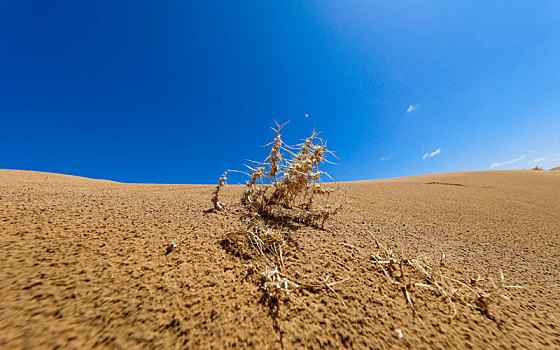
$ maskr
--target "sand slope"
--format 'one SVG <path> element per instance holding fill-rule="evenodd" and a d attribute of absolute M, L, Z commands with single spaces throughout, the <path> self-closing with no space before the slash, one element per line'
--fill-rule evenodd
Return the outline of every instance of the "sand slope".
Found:
<path fill-rule="evenodd" d="M 288 267 L 310 282 L 324 280 L 328 274 L 333 281 L 352 275 L 351 279 L 335 288 L 349 308 L 345 308 L 333 293 L 323 290 L 302 292 L 276 307 L 261 301 L 263 295 L 256 276 L 246 274 L 250 263 L 242 248 L 223 241 L 225 233 L 238 229 L 242 223 L 232 214 L 208 212 L 212 186 L 180 185 L 135 185 L 36 172 L 0 170 L 0 348 L 96 348 L 221 348 L 225 347 L 288 348 L 392 348 L 507 347 L 560 348 L 560 172 L 512 171 L 487 171 L 440 174 L 343 184 L 351 203 L 322 230 L 297 225 L 291 234 L 295 248 L 285 253 Z M 447 305 L 425 292 L 414 294 L 417 315 L 413 315 L 402 294 L 374 272 L 369 254 L 373 246 L 368 230 L 385 242 L 397 242 L 411 253 L 435 255 L 443 248 L 448 256 L 447 264 L 467 274 L 493 272 L 501 265 L 508 281 L 526 286 L 527 290 L 512 290 L 508 295 L 513 299 L 491 306 L 493 320 L 461 306 L 458 317 L 450 322 L 446 315 Z M 184 240 L 174 252 L 164 254 L 169 242 Z M 233 203 L 240 190 L 232 186 L 225 200 Z"/>

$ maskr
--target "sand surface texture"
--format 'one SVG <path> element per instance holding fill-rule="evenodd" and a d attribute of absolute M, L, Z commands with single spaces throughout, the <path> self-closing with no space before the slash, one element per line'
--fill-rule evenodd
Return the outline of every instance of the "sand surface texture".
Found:
<path fill-rule="evenodd" d="M 442 348 L 560 348 L 560 171 L 490 171 L 441 174 L 343 184 L 350 203 L 321 230 L 296 224 L 290 230 L 290 247 L 285 254 L 287 269 L 300 279 L 313 282 L 351 278 L 333 288 L 346 305 L 329 289 L 301 290 L 275 306 L 264 299 L 259 277 L 250 273 L 249 264 L 256 262 L 245 241 L 224 241 L 225 234 L 243 227 L 236 214 L 208 211 L 213 186 L 183 185 L 136 185 L 36 172 L 0 170 L 0 349 L 23 348 L 217 348 Z M 380 275 L 370 256 L 375 244 L 368 231 L 391 247 L 396 243 L 411 254 L 438 257 L 442 248 L 447 255 L 446 264 L 466 275 L 493 273 L 501 266 L 507 281 L 527 288 L 507 290 L 510 299 L 490 304 L 489 316 L 459 304 L 457 318 L 450 320 L 448 303 L 426 290 L 412 291 L 416 313 L 412 312 L 403 294 Z M 238 197 L 241 189 L 230 186 L 224 200 L 232 204 Z M 171 241 L 180 243 L 166 255 L 166 248 Z"/>

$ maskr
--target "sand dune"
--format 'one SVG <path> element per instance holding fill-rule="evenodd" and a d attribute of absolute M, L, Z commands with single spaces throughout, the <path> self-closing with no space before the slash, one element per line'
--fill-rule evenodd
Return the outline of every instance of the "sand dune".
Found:
<path fill-rule="evenodd" d="M 28 171 L 0 170 L 0 348 L 172 348 L 245 347 L 266 348 L 444 348 L 455 347 L 494 348 L 499 347 L 560 348 L 560 172 L 538 172 L 529 170 L 464 172 L 345 183 L 344 188 L 350 201 L 339 216 L 334 217 L 323 230 L 297 225 L 291 234 L 297 249 L 286 253 L 288 267 L 310 281 L 353 277 L 335 289 L 347 307 L 327 290 L 301 292 L 275 308 L 261 301 L 263 293 L 256 276 L 248 274 L 250 259 L 223 243 L 224 234 L 242 227 L 236 216 L 209 211 L 212 186 L 192 185 L 139 185 Z M 492 318 L 459 305 L 459 315 L 450 322 L 446 303 L 425 292 L 415 294 L 415 315 L 400 292 L 372 270 L 371 250 L 374 244 L 368 231 L 390 245 L 396 243 L 412 254 L 437 256 L 442 248 L 447 254 L 447 264 L 469 276 L 503 269 L 507 281 L 527 288 L 508 291 L 511 300 L 490 305 Z M 234 203 L 241 189 L 231 185 L 225 201 Z M 183 241 L 172 253 L 165 254 L 168 243 Z"/>
<path fill-rule="evenodd" d="M 78 184 L 84 182 L 90 183 L 97 182 L 116 183 L 116 182 L 108 180 L 91 179 L 89 178 L 71 175 L 59 174 L 35 171 L 17 170 L 6 170 L 0 169 L 0 176 L 3 185 L 13 184 L 38 183 L 45 185 L 55 183 Z"/>

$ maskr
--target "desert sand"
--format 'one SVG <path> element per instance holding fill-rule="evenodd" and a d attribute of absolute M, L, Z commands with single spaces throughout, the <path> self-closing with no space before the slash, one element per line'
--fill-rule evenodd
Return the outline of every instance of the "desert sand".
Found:
<path fill-rule="evenodd" d="M 349 203 L 321 229 L 299 225 L 293 228 L 290 239 L 295 248 L 286 253 L 286 264 L 302 278 L 311 281 L 351 279 L 334 287 L 346 306 L 330 290 L 302 291 L 275 305 L 265 302 L 258 276 L 250 273 L 251 256 L 243 254 L 242 242 L 223 241 L 226 234 L 243 226 L 236 215 L 211 211 L 212 185 L 153 185 L 127 184 L 55 174 L 0 169 L 0 349 L 71 348 L 265 348 L 560 348 L 560 171 L 483 171 L 425 175 L 401 178 L 343 183 Z M 391 247 L 396 244 L 412 254 L 438 257 L 443 249 L 447 265 L 468 276 L 496 273 L 501 266 L 507 282 L 525 287 L 506 291 L 508 298 L 490 305 L 489 316 L 459 304 L 457 317 L 450 319 L 448 304 L 426 291 L 413 292 L 414 313 L 402 292 L 392 286 L 374 269 L 371 253 L 375 244 L 369 232 Z M 230 185 L 224 201 L 234 203 L 241 189 Z M 170 251 L 166 249 L 172 241 L 178 246 Z"/>

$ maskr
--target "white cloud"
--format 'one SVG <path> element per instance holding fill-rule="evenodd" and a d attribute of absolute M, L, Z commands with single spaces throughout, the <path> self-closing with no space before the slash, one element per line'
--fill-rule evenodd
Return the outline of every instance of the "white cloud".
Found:
<path fill-rule="evenodd" d="M 524 154 L 519 157 L 511 160 L 500 162 L 492 163 L 490 166 L 490 168 L 501 167 L 501 166 L 513 164 L 522 160 L 526 158 L 526 154 Z"/>
<path fill-rule="evenodd" d="M 414 105 L 410 105 L 407 110 L 407 113 L 413 112 L 415 110 L 420 106 L 417 104 Z"/>
<path fill-rule="evenodd" d="M 547 159 L 547 157 L 542 157 L 534 159 L 530 162 L 533 163 L 538 163 L 543 161 Z"/>
<path fill-rule="evenodd" d="M 422 159 L 426 159 L 427 158 L 432 157 L 441 153 L 441 149 L 439 148 L 433 152 L 429 153 L 425 153 L 422 157 Z"/>
<path fill-rule="evenodd" d="M 383 161 L 389 160 L 391 157 L 391 155 L 390 155 L 386 157 L 381 157 L 380 160 Z"/>
<path fill-rule="evenodd" d="M 503 162 L 503 165 L 507 165 L 515 163 L 520 161 L 526 158 L 526 154 L 523 154 L 523 155 L 517 158 L 507 161 Z"/>

